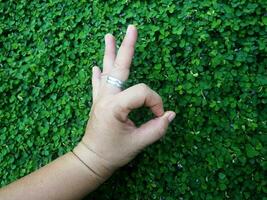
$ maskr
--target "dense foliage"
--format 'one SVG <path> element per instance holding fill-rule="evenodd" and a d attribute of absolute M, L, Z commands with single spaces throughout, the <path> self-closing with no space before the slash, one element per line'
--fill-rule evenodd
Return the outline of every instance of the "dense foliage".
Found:
<path fill-rule="evenodd" d="M 0 1 L 0 144 L 0 180 L 2 186 L 33 171 L 73 148 L 82 137 L 92 101 L 91 92 L 91 69 L 94 64 L 101 66 L 104 46 L 103 38 L 105 33 L 111 32 L 121 41 L 128 24 L 132 23 L 138 25 L 139 37 L 129 82 L 129 86 L 142 81 L 161 94 L 165 104 L 165 108 L 175 110 L 177 115 L 166 136 L 158 143 L 148 148 L 132 162 L 120 170 L 107 182 L 87 198 L 96 199 L 158 199 L 163 200 L 186 199 L 266 199 L 267 193 L 267 123 L 267 2 L 263 0 L 202 0 L 122 1 L 87 1 L 83 0 L 71 1 L 58 0 L 42 1 Z M 151 116 L 145 108 L 131 114 L 131 118 L 138 123 L 144 122 Z"/>

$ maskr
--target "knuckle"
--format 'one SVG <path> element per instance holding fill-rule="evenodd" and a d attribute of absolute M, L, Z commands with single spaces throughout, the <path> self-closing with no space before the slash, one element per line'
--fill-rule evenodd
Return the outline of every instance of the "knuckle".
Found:
<path fill-rule="evenodd" d="M 169 123 L 168 118 L 164 118 L 162 121 L 162 125 L 160 129 L 159 129 L 161 134 L 163 135 L 161 136 L 165 135 L 166 131 L 167 131 L 168 125 Z"/>
<path fill-rule="evenodd" d="M 166 131 L 166 127 L 164 126 L 160 128 L 158 134 L 159 138 L 163 137 L 165 135 Z"/>
<path fill-rule="evenodd" d="M 113 53 L 109 51 L 106 51 L 104 54 L 104 56 L 105 60 L 103 61 L 108 62 L 108 60 L 107 59 L 113 56 Z"/>
<path fill-rule="evenodd" d="M 123 40 L 121 44 L 121 47 L 124 49 L 134 49 L 135 45 L 124 40 Z"/>
<path fill-rule="evenodd" d="M 138 86 L 142 91 L 147 92 L 149 89 L 149 87 L 144 83 L 139 83 Z"/>
<path fill-rule="evenodd" d="M 114 64 L 115 69 L 117 69 L 121 70 L 126 69 L 117 61 L 115 61 Z"/>
<path fill-rule="evenodd" d="M 114 63 L 113 66 L 114 68 L 112 70 L 112 74 L 121 76 L 126 77 L 129 75 L 129 68 L 117 63 Z"/>
<path fill-rule="evenodd" d="M 114 115 L 116 119 L 118 119 L 123 122 L 125 122 L 127 118 L 122 117 L 124 116 L 123 113 L 125 113 L 125 109 L 119 104 L 114 104 L 111 109 L 112 109 L 112 115 Z"/>
<path fill-rule="evenodd" d="M 115 65 L 114 71 L 117 71 L 118 74 L 122 74 L 126 75 L 129 74 L 129 69 L 126 67 L 124 67 L 120 66 L 122 67 Z"/>
<path fill-rule="evenodd" d="M 165 133 L 165 128 L 163 127 L 162 126 L 159 130 L 159 136 L 162 137 Z"/>

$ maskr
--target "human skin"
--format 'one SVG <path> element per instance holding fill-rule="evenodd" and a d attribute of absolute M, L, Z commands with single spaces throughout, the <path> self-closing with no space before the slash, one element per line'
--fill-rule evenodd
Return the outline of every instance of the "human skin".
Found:
<path fill-rule="evenodd" d="M 164 111 L 162 100 L 160 96 L 146 85 L 142 83 L 133 86 L 123 90 L 106 82 L 106 76 L 110 75 L 123 81 L 127 80 L 129 75 L 131 62 L 134 54 L 134 49 L 137 38 L 137 30 L 135 26 L 129 24 L 126 34 L 120 47 L 116 54 L 115 39 L 110 33 L 105 36 L 105 52 L 103 62 L 103 73 L 98 66 L 93 67 L 92 79 L 93 93 L 93 104 L 90 113 L 85 133 L 82 139 L 74 149 L 41 168 L 30 174 L 4 187 L 0 191 L 0 199 L 11 200 L 18 200 L 22 199 L 33 200 L 68 200 L 81 199 L 89 193 L 94 190 L 111 176 L 113 172 L 133 159 L 142 149 L 158 140 L 165 134 L 169 124 L 175 118 L 175 112 L 171 111 Z M 144 106 L 149 107 L 156 117 L 138 127 L 127 117 L 132 110 Z"/>

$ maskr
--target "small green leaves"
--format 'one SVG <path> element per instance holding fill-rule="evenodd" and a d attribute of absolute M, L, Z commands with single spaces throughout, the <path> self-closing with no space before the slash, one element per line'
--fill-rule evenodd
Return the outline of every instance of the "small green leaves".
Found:
<path fill-rule="evenodd" d="M 175 27 L 174 27 L 172 32 L 174 33 L 172 34 L 181 35 L 183 31 L 185 28 L 185 26 L 183 25 Z"/>
<path fill-rule="evenodd" d="M 262 17 L 262 20 L 263 24 L 267 26 L 267 16 L 263 16 L 265 17 Z"/>
<path fill-rule="evenodd" d="M 128 24 L 136 24 L 139 36 L 127 87 L 142 82 L 147 84 L 161 95 L 165 110 L 174 110 L 177 114 L 177 119 L 171 124 L 165 137 L 159 142 L 144 150 L 137 158 L 117 172 L 109 181 L 92 194 L 86 199 L 112 200 L 110 199 L 147 200 L 205 199 L 209 200 L 234 199 L 266 199 L 267 145 L 266 141 L 267 125 L 267 36 L 267 9 L 266 0 L 253 1 L 245 0 L 218 1 L 214 0 L 175 1 L 171 0 L 151 1 L 98 1 L 30 1 L 22 0 L 18 1 L 1 1 L 0 32 L 0 172 L 1 187 L 33 171 L 72 149 L 83 136 L 92 101 L 91 68 L 95 65 L 102 66 L 104 43 L 104 35 L 109 32 L 115 35 L 119 46 Z M 154 117 L 149 110 L 141 109 L 131 113 L 130 118 L 139 125 Z"/>
<path fill-rule="evenodd" d="M 221 180 L 225 179 L 226 176 L 224 175 L 226 174 L 220 173 L 219 172 L 219 177 Z"/>
<path fill-rule="evenodd" d="M 255 156 L 259 155 L 259 152 L 257 151 L 256 150 L 251 144 L 247 144 L 246 147 L 246 152 L 248 157 L 251 158 L 255 157 Z"/>

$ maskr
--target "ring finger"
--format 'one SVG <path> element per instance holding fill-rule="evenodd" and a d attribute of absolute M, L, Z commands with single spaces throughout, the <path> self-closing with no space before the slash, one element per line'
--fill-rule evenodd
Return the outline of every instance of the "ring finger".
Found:
<path fill-rule="evenodd" d="M 103 75 L 108 74 L 109 74 L 113 67 L 116 55 L 116 42 L 114 36 L 111 34 L 109 33 L 105 35 L 105 49 L 103 61 Z"/>

